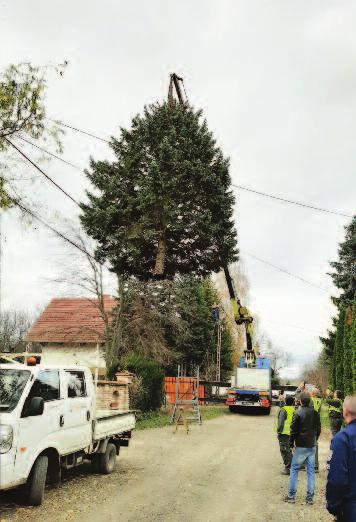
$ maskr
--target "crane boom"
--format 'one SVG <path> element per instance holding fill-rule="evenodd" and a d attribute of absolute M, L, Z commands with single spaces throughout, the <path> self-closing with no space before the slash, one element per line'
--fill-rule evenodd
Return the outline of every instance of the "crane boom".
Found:
<path fill-rule="evenodd" d="M 253 345 L 253 318 L 250 314 L 249 310 L 246 307 L 242 306 L 236 292 L 233 280 L 230 274 L 228 264 L 222 261 L 222 268 L 224 272 L 229 294 L 235 322 L 239 325 L 244 325 L 246 337 L 246 349 L 244 350 L 246 366 L 253 366 L 256 359 L 256 352 Z M 174 73 L 171 72 L 168 93 L 168 102 L 172 104 L 174 99 L 173 94 L 173 90 L 175 90 L 177 99 L 180 104 L 184 104 L 186 101 L 183 96 L 181 86 L 182 85 L 184 90 L 184 84 L 183 79 Z"/>

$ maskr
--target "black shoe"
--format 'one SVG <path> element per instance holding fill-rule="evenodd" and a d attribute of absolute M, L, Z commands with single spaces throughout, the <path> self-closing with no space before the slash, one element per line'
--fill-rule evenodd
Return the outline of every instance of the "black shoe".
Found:
<path fill-rule="evenodd" d="M 295 498 L 293 497 L 289 497 L 287 494 L 283 499 L 284 503 L 285 502 L 293 504 L 292 503 L 294 504 L 295 502 Z"/>
<path fill-rule="evenodd" d="M 290 475 L 290 468 L 286 467 L 285 466 L 284 470 L 281 471 L 281 474 L 284 475 Z"/>
<path fill-rule="evenodd" d="M 319 473 L 319 468 L 315 468 L 314 472 L 317 473 Z"/>
<path fill-rule="evenodd" d="M 313 505 L 314 503 L 313 498 L 306 498 L 306 504 L 309 505 Z"/>

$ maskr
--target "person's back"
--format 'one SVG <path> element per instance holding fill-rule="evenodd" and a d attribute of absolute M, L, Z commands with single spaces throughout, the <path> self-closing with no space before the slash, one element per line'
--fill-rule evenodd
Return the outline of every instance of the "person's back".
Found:
<path fill-rule="evenodd" d="M 307 487 L 306 502 L 312 505 L 315 485 L 315 451 L 316 443 L 321 431 L 320 422 L 320 417 L 310 405 L 310 395 L 306 392 L 302 392 L 300 398 L 301 406 L 294 413 L 290 431 L 290 446 L 296 448 L 292 459 L 290 477 L 288 487 L 288 494 L 283 500 L 287 502 L 294 503 L 297 490 L 297 483 L 299 470 L 306 464 L 307 476 Z"/>
<path fill-rule="evenodd" d="M 352 522 L 356 521 L 356 395 L 345 398 L 344 410 L 343 414 L 347 425 L 343 430 L 338 432 L 334 437 L 331 444 L 331 450 L 328 462 L 329 473 L 328 474 L 326 492 L 327 508 L 329 512 L 337 516 L 337 520 L 345 522 Z"/>
<path fill-rule="evenodd" d="M 295 411 L 295 417 L 293 420 L 291 428 L 291 442 L 294 442 L 296 447 L 310 448 L 316 446 L 316 441 L 320 434 L 320 418 L 317 412 L 308 405 L 302 405 Z"/>

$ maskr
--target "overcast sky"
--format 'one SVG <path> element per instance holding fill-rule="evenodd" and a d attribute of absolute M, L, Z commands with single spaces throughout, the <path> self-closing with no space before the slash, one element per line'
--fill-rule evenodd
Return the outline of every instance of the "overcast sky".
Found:
<path fill-rule="evenodd" d="M 69 60 L 70 64 L 62 79 L 50 72 L 48 78 L 47 108 L 50 116 L 105 137 L 118 133 L 144 105 L 166 96 L 169 73 L 174 71 L 183 76 L 190 102 L 203 110 L 220 146 L 231 159 L 232 182 L 277 195 L 352 214 L 355 202 L 356 74 L 356 3 L 352 1 L 303 0 L 239 1 L 166 0 L 136 1 L 0 0 L 0 66 L 26 61 L 41 65 Z M 328 298 L 333 286 L 326 275 L 329 261 L 336 258 L 338 242 L 342 240 L 347 219 L 300 208 L 239 191 L 235 213 L 241 253 L 251 284 L 251 309 L 259 314 L 263 328 L 277 346 L 287 349 L 294 355 L 294 367 L 315 356 L 321 348 L 317 337 L 328 327 L 333 309 Z M 51 281 L 58 274 L 63 256 L 63 244 L 42 228 L 21 222 L 15 210 L 3 214 L 2 308 L 37 309 L 64 291 Z M 58 228 L 64 218 L 77 219 L 77 211 L 74 205 L 44 180 L 28 181 L 37 173 L 28 166 L 20 165 L 16 172 L 26 178 L 20 185 L 39 204 L 42 215 L 52 219 L 58 217 Z M 84 168 L 90 155 L 96 158 L 111 157 L 106 144 L 68 130 L 64 139 L 65 149 L 63 157 Z M 86 180 L 80 172 L 53 160 L 42 167 L 76 199 L 83 199 Z M 247 253 L 263 259 L 306 279 L 327 291 L 307 285 L 251 257 Z M 32 148 L 25 147 L 28 153 L 34 155 Z"/>

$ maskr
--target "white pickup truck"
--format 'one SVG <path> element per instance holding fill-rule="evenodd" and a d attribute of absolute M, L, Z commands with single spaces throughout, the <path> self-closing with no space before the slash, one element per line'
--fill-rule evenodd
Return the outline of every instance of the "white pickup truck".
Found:
<path fill-rule="evenodd" d="M 5 490 L 25 484 L 27 500 L 30 505 L 40 505 L 43 501 L 45 482 L 56 483 L 60 481 L 61 470 L 71 468 L 82 463 L 86 459 L 91 460 L 93 471 L 106 474 L 113 472 L 120 446 L 128 446 L 131 433 L 135 426 L 135 414 L 130 411 L 106 410 L 96 411 L 96 395 L 92 375 L 88 368 L 76 366 L 56 366 L 42 365 L 28 366 L 21 364 L 0 364 L 0 490 Z"/>

